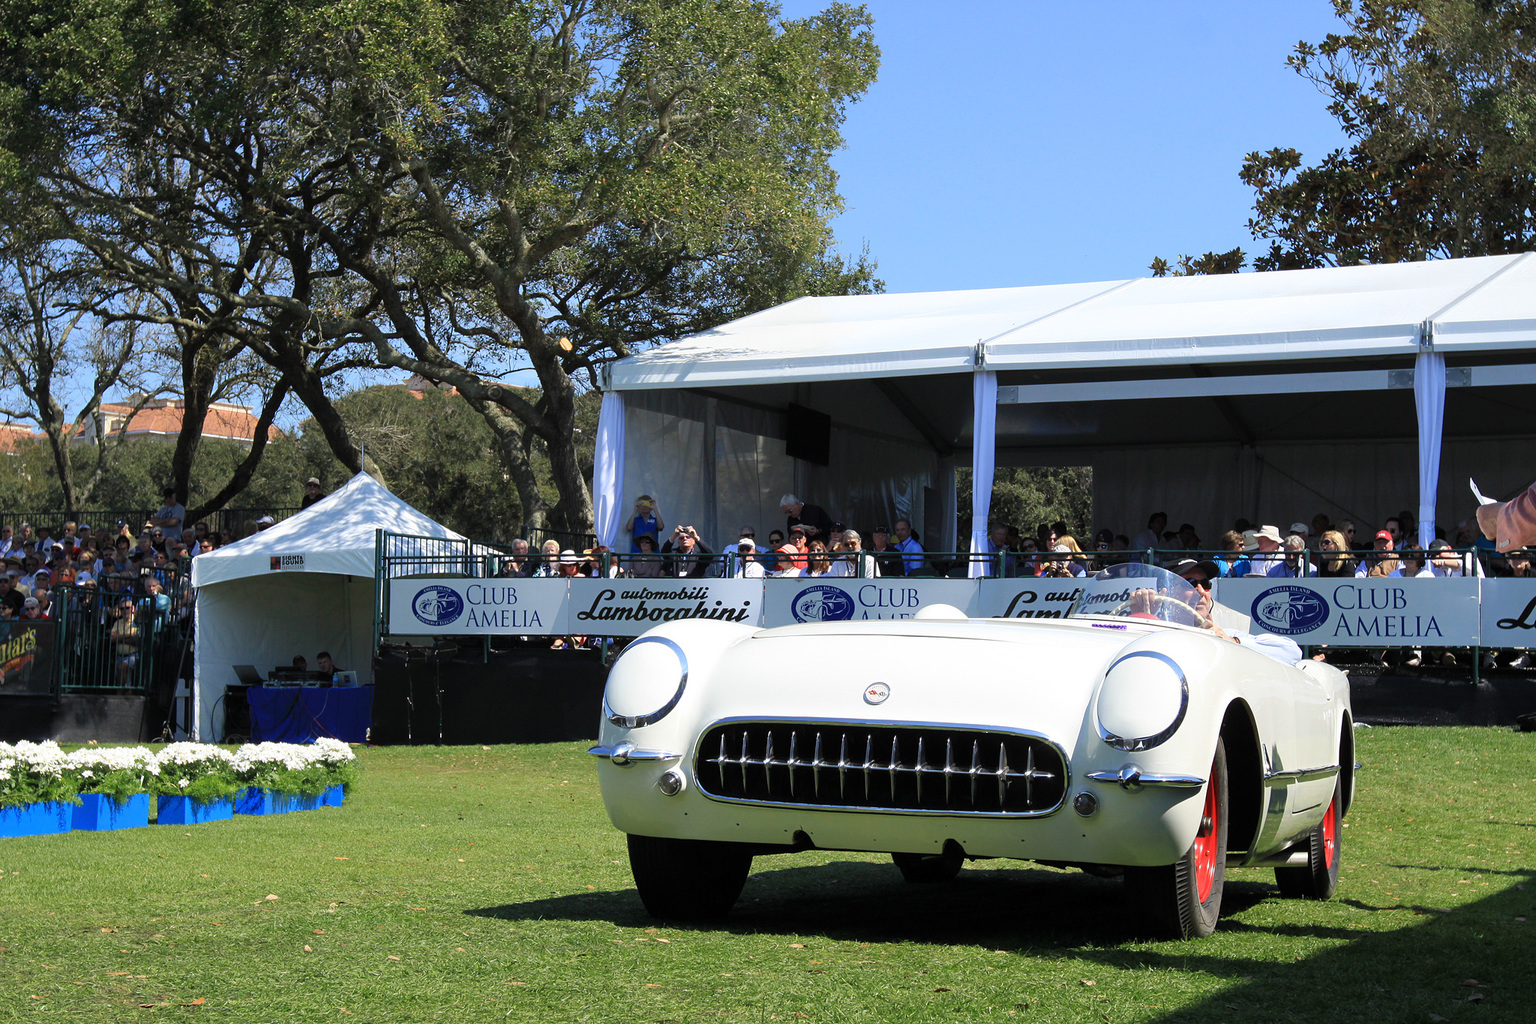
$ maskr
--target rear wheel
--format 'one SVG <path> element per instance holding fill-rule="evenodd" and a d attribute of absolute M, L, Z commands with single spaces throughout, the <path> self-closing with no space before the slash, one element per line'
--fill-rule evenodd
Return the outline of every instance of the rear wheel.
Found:
<path fill-rule="evenodd" d="M 1183 939 L 1207 936 L 1213 932 L 1219 917 L 1224 883 L 1228 821 L 1227 769 L 1224 741 L 1219 738 L 1207 786 L 1200 827 L 1188 851 L 1175 863 L 1163 866 L 1127 868 L 1125 876 L 1128 893 L 1150 931 L 1163 937 Z"/>
<path fill-rule="evenodd" d="M 1275 868 L 1276 879 L 1281 895 L 1285 897 L 1324 900 L 1331 898 L 1337 886 L 1342 848 L 1342 822 L 1341 818 L 1342 782 L 1336 784 L 1331 802 L 1322 820 L 1309 834 L 1304 844 L 1308 861 L 1306 866 Z"/>
<path fill-rule="evenodd" d="M 648 837 L 630 834 L 628 838 L 630 865 L 642 903 L 653 917 L 681 920 L 713 919 L 725 916 L 739 897 L 754 857 L 746 848 L 730 843 Z"/>
<path fill-rule="evenodd" d="M 907 882 L 920 884 L 945 882 L 954 879 L 963 867 L 964 853 L 957 845 L 950 844 L 940 854 L 892 853 L 892 859 Z"/>

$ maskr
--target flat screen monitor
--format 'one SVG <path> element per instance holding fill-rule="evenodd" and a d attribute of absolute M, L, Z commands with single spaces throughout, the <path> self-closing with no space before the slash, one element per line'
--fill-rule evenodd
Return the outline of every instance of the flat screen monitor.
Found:
<path fill-rule="evenodd" d="M 828 466 L 830 462 L 831 420 L 830 415 L 789 402 L 786 409 L 786 453 L 789 457 L 822 466 Z"/>

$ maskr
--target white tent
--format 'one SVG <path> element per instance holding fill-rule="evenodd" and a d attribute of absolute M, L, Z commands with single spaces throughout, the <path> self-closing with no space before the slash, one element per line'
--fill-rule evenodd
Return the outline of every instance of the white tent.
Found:
<path fill-rule="evenodd" d="M 360 473 L 337 491 L 280 524 L 241 541 L 193 558 L 192 582 L 197 591 L 194 693 L 196 735 L 204 740 L 222 735 L 222 710 L 218 707 L 228 685 L 236 681 L 232 666 L 250 663 L 265 672 L 303 653 L 312 663 L 318 650 L 330 650 L 339 668 L 356 670 L 359 683 L 371 683 L 375 609 L 376 531 L 463 541 L 460 537 L 394 496 L 370 476 Z"/>
<path fill-rule="evenodd" d="M 1529 411 L 1536 403 L 1536 253 L 1419 263 L 954 292 L 803 298 L 619 361 L 609 369 L 595 483 L 599 537 L 612 543 L 637 493 L 656 495 L 672 523 L 693 522 L 727 542 L 740 520 L 765 529 L 780 520 L 777 497 L 787 489 L 867 526 L 903 515 L 940 545 L 953 548 L 950 473 L 970 452 L 977 492 L 973 529 L 984 529 L 993 464 L 1092 465 L 1098 522 L 1134 534 L 1154 508 L 1204 525 L 1208 544 L 1237 515 L 1287 521 L 1319 511 L 1372 523 L 1402 507 L 1418 508 L 1422 527 L 1432 530 L 1436 511 L 1459 518 L 1467 512 L 1466 477 L 1475 473 L 1503 494 L 1529 483 L 1536 452 Z M 832 455 L 824 468 L 787 457 L 783 441 L 792 404 L 832 416 Z"/>

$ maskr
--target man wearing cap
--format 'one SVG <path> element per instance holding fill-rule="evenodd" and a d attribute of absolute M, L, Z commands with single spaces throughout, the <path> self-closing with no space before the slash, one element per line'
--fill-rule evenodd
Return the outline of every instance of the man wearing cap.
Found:
<path fill-rule="evenodd" d="M 173 529 L 179 533 L 186 515 L 186 511 L 183 505 L 177 501 L 175 490 L 173 486 L 166 486 L 162 492 L 164 504 L 149 521 L 151 528 L 158 526 L 164 529 Z"/>
<path fill-rule="evenodd" d="M 905 568 L 901 554 L 892 547 L 889 528 L 884 525 L 878 525 L 873 529 L 871 552 L 882 576 L 905 576 Z"/>
<path fill-rule="evenodd" d="M 306 509 L 323 498 L 320 481 L 315 477 L 309 477 L 305 483 L 305 492 L 301 502 L 301 510 Z"/>
<path fill-rule="evenodd" d="M 801 526 L 790 527 L 788 539 L 782 546 L 776 549 L 776 575 L 798 575 L 807 565 L 808 540 L 805 528 Z"/>
<path fill-rule="evenodd" d="M 1374 550 L 1361 558 L 1356 570 L 1356 578 L 1391 576 L 1400 569 L 1400 563 L 1395 553 L 1394 541 L 1391 533 L 1384 529 L 1377 532 L 1374 539 Z"/>
<path fill-rule="evenodd" d="M 262 515 L 256 522 L 258 531 L 264 531 L 275 525 L 275 521 L 271 515 Z"/>
<path fill-rule="evenodd" d="M 742 536 L 734 546 L 736 557 L 735 578 L 758 579 L 764 578 L 766 574 L 763 566 L 756 556 L 755 542 L 751 536 Z"/>

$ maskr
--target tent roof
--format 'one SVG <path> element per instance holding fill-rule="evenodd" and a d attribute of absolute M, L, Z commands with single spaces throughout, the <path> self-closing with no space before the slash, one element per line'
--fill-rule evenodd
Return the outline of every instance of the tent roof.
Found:
<path fill-rule="evenodd" d="M 374 577 L 376 532 L 379 528 L 402 534 L 463 540 L 462 536 L 439 524 L 401 500 L 367 474 L 359 473 L 341 488 L 301 512 L 271 528 L 193 559 L 193 585 L 199 587 L 249 576 L 266 576 L 275 571 L 297 571 L 367 577 Z M 274 561 L 285 556 L 302 556 L 302 562 L 292 561 L 286 566 Z"/>
<path fill-rule="evenodd" d="M 1148 369 L 1196 364 L 1274 364 L 1297 360 L 1379 360 L 1415 355 L 1428 325 L 1438 350 L 1495 354 L 1512 347 L 1529 350 L 1536 342 L 1536 253 L 1400 264 L 967 291 L 803 298 L 612 363 L 610 385 L 614 390 L 728 386 L 969 373 L 980 358 L 990 370 Z"/>

